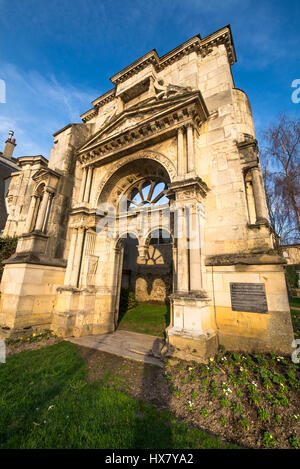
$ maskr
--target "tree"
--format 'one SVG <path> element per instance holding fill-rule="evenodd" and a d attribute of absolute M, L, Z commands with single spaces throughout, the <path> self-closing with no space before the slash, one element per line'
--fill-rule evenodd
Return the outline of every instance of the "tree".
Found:
<path fill-rule="evenodd" d="M 271 227 L 275 236 L 281 244 L 287 244 L 300 241 L 300 118 L 290 118 L 284 114 L 278 117 L 277 122 L 273 124 L 263 132 L 263 142 L 261 156 L 261 160 Z"/>

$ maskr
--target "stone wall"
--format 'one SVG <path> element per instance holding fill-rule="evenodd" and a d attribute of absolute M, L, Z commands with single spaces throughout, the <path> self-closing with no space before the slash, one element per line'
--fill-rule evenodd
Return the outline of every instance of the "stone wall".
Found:
<path fill-rule="evenodd" d="M 172 256 L 172 245 L 149 245 L 146 259 L 139 259 L 136 247 L 137 240 L 126 240 L 126 244 L 124 258 L 122 280 L 122 287 L 128 288 L 135 293 L 136 300 L 140 303 L 152 303 L 165 304 L 172 291 L 173 283 Z"/>

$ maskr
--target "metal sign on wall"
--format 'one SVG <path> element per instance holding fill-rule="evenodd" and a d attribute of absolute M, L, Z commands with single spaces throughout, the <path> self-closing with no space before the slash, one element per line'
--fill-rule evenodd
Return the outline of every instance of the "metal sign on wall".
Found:
<path fill-rule="evenodd" d="M 231 302 L 233 311 L 238 311 L 260 313 L 267 313 L 268 309 L 265 289 L 265 285 L 262 283 L 230 283 Z"/>

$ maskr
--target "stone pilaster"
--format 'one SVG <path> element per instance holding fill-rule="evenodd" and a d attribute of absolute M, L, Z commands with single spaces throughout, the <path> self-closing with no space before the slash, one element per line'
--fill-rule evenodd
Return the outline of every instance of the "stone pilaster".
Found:
<path fill-rule="evenodd" d="M 195 203 L 189 207 L 188 214 L 189 233 L 188 235 L 189 263 L 190 285 L 190 291 L 200 291 L 202 288 L 202 279 L 201 258 L 200 225 L 200 217 L 198 207 Z"/>
<path fill-rule="evenodd" d="M 187 165 L 186 158 L 184 150 L 184 128 L 180 127 L 177 132 L 177 172 L 179 176 L 184 176 L 187 170 Z"/>
<path fill-rule="evenodd" d="M 78 228 L 76 243 L 76 246 L 74 256 L 72 272 L 71 279 L 71 285 L 77 287 L 78 285 L 80 269 L 82 255 L 84 238 L 85 234 L 85 228 L 82 227 Z"/>
<path fill-rule="evenodd" d="M 24 230 L 24 233 L 29 233 L 31 229 L 33 220 L 33 217 L 35 209 L 37 199 L 35 195 L 34 194 L 31 198 L 29 209 L 27 216 L 26 222 Z"/>
<path fill-rule="evenodd" d="M 87 177 L 84 194 L 83 201 L 85 202 L 89 202 L 90 191 L 91 187 L 92 180 L 93 168 L 94 167 L 90 166 L 89 165 L 87 173 Z"/>
<path fill-rule="evenodd" d="M 187 159 L 188 173 L 194 173 L 195 168 L 194 141 L 194 129 L 192 124 L 188 124 L 187 127 Z"/>
<path fill-rule="evenodd" d="M 87 175 L 87 168 L 83 168 L 83 173 L 82 177 L 80 190 L 79 197 L 79 202 L 82 202 L 83 200 L 86 185 Z"/>
<path fill-rule="evenodd" d="M 42 231 L 44 225 L 47 209 L 50 196 L 50 193 L 46 190 L 45 189 L 39 210 L 36 223 L 35 230 L 38 231 Z"/>
<path fill-rule="evenodd" d="M 265 207 L 265 202 L 264 197 L 265 197 L 261 178 L 260 169 L 257 167 L 255 167 L 251 169 L 252 177 L 253 191 L 256 213 L 256 222 L 258 223 L 267 221 L 268 217 Z"/>
<path fill-rule="evenodd" d="M 65 277 L 64 285 L 68 286 L 69 285 L 71 284 L 71 279 L 73 268 L 73 264 L 75 252 L 76 243 L 77 235 L 77 229 L 73 229 L 71 237 L 70 249 L 69 252 L 67 268 L 66 270 Z"/>
<path fill-rule="evenodd" d="M 177 276 L 177 287 L 180 291 L 189 292 L 189 268 L 188 261 L 187 238 L 187 223 L 185 211 L 183 204 L 177 208 L 175 220 L 176 224 L 177 248 L 177 262 L 176 266 Z"/>

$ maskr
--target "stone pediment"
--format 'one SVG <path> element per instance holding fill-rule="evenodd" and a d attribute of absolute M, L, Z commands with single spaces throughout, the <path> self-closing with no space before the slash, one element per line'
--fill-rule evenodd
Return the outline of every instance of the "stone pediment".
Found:
<path fill-rule="evenodd" d="M 58 181 L 61 176 L 60 174 L 53 170 L 49 168 L 41 168 L 34 174 L 32 178 L 35 182 L 37 184 L 43 182 L 45 183 L 47 187 L 55 189 L 57 185 Z"/>
<path fill-rule="evenodd" d="M 160 98 L 156 96 L 148 99 L 123 111 L 117 115 L 115 114 L 106 121 L 100 130 L 89 139 L 83 146 L 78 149 L 78 153 L 79 157 L 83 163 L 87 163 L 91 160 L 96 160 L 120 149 L 125 147 L 134 145 L 137 140 L 146 139 L 159 133 L 178 127 L 188 121 L 194 120 L 195 125 L 199 125 L 208 118 L 208 111 L 200 91 L 193 91 L 185 89 L 179 89 L 170 96 L 166 94 Z"/>

